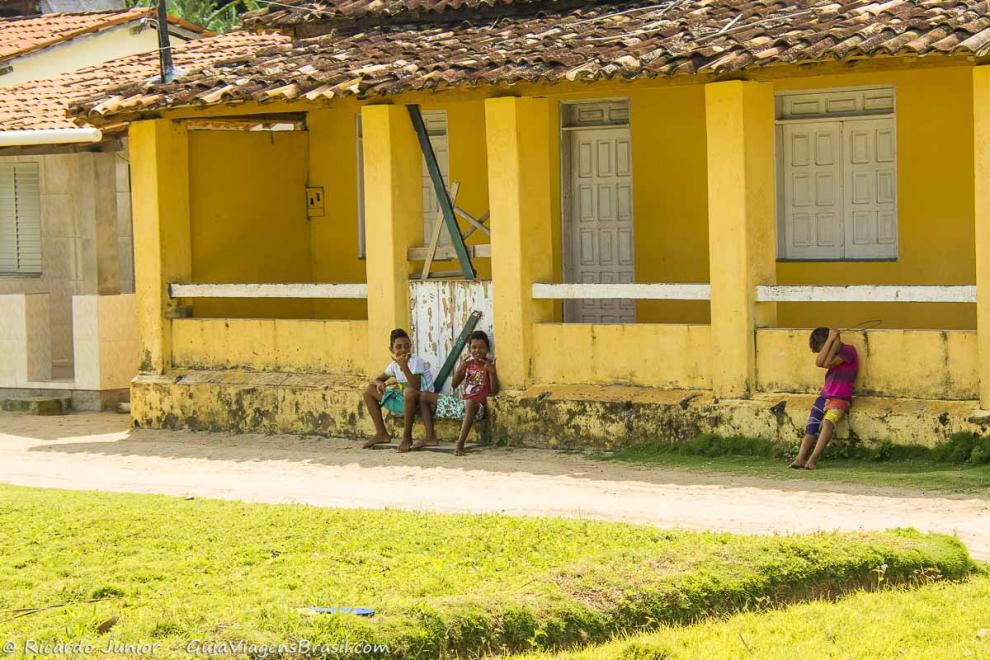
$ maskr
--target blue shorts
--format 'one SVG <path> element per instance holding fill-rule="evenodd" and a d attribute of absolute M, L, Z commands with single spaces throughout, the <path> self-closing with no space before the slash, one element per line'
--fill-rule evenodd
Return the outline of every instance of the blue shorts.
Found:
<path fill-rule="evenodd" d="M 806 427 L 805 434 L 817 438 L 820 434 L 822 422 L 827 420 L 836 427 L 849 408 L 849 401 L 842 399 L 827 399 L 823 396 L 819 396 L 816 400 L 812 407 Z"/>

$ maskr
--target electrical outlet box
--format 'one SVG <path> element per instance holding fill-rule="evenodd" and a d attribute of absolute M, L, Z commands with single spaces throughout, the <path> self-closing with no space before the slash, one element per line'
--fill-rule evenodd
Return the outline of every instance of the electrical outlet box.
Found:
<path fill-rule="evenodd" d="M 306 189 L 307 197 L 307 217 L 321 217 L 325 215 L 324 196 L 324 187 L 309 187 Z"/>

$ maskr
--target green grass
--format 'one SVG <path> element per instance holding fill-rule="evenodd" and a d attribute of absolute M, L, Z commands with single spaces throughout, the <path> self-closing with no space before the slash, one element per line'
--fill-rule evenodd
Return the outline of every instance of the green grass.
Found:
<path fill-rule="evenodd" d="M 840 444 L 828 450 L 815 471 L 792 470 L 787 468 L 797 451 L 797 443 L 787 444 L 756 438 L 723 438 L 705 434 L 681 443 L 651 443 L 624 448 L 612 453 L 596 454 L 596 458 L 666 468 L 716 472 L 773 479 L 819 481 L 884 486 L 951 494 L 961 494 L 990 498 L 990 464 L 985 463 L 990 440 L 962 433 L 935 450 L 913 446 L 894 446 L 886 444 L 866 448 Z"/>
<path fill-rule="evenodd" d="M 902 658 L 927 659 L 990 658 L 990 578 L 978 577 L 963 583 L 946 583 L 925 586 L 914 590 L 895 590 L 855 594 L 834 603 L 822 601 L 797 605 L 769 612 L 749 612 L 714 621 L 681 627 L 665 627 L 658 632 L 639 635 L 564 656 L 570 660 L 736 658 Z"/>
<path fill-rule="evenodd" d="M 107 641 L 161 643 L 161 654 L 179 658 L 188 639 L 285 643 L 302 638 L 316 644 L 361 641 L 388 645 L 395 657 L 431 657 L 574 647 L 664 623 L 684 623 L 711 616 L 894 583 L 914 583 L 966 577 L 975 566 L 957 539 L 905 530 L 865 534 L 820 534 L 796 537 L 747 537 L 710 533 L 670 532 L 644 526 L 571 520 L 322 509 L 291 505 L 266 505 L 150 496 L 60 491 L 0 486 L 0 590 L 0 610 L 69 604 L 11 620 L 0 611 L 0 639 L 87 641 L 100 649 Z M 298 609 L 309 606 L 371 606 L 378 613 L 370 620 L 348 615 L 304 616 Z M 96 633 L 98 623 L 117 615 L 120 619 L 109 634 Z"/>

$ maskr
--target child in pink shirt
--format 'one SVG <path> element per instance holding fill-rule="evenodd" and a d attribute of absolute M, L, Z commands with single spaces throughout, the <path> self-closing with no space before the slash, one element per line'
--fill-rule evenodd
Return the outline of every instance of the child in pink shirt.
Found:
<path fill-rule="evenodd" d="M 836 426 L 851 406 L 854 383 L 858 373 L 859 361 L 856 349 L 851 345 L 842 343 L 839 330 L 821 327 L 814 330 L 809 339 L 810 348 L 816 354 L 816 367 L 827 369 L 824 386 L 812 408 L 798 455 L 791 468 L 813 470 L 832 437 Z"/>
<path fill-rule="evenodd" d="M 462 396 L 437 394 L 430 392 L 423 392 L 420 396 L 420 410 L 426 431 L 427 439 L 414 445 L 416 449 L 438 444 L 433 424 L 433 415 L 448 419 L 461 419 L 462 423 L 454 455 L 461 456 L 465 455 L 464 445 L 468 434 L 475 420 L 483 419 L 486 412 L 487 396 L 499 393 L 499 383 L 494 358 L 489 358 L 490 340 L 484 331 L 475 331 L 470 336 L 468 357 L 462 358 L 453 375 L 451 386 L 455 389 L 463 383 L 463 392 Z"/>

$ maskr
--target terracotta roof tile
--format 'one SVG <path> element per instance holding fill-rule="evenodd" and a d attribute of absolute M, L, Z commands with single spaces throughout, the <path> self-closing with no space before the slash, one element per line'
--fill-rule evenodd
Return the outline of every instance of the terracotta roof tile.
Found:
<path fill-rule="evenodd" d="M 121 58 L 49 79 L 33 81 L 2 89 L 0 96 L 0 130 L 57 129 L 77 127 L 66 111 L 69 105 L 105 92 L 122 84 L 139 83 L 159 74 L 159 61 L 157 51 Z M 193 72 L 207 66 L 220 67 L 224 61 L 246 60 L 261 49 L 288 42 L 288 38 L 280 35 L 236 32 L 175 44 L 173 51 L 175 67 Z M 144 102 L 165 102 L 166 98 L 153 95 L 147 98 L 137 97 L 131 100 L 131 105 L 137 106 Z"/>
<path fill-rule="evenodd" d="M 343 12 L 355 4 L 381 12 L 397 7 L 450 6 L 430 21 L 405 19 L 403 14 L 372 24 L 323 19 L 310 26 L 327 32 L 263 50 L 236 64 L 205 69 L 166 85 L 131 84 L 113 91 L 110 99 L 93 98 L 77 105 L 74 111 L 96 122 L 130 111 L 248 101 L 268 102 L 300 98 L 323 101 L 342 96 L 370 97 L 453 87 L 545 82 L 706 74 L 722 75 L 770 65 L 830 61 L 859 57 L 952 54 L 986 55 L 990 50 L 989 0 L 644 0 L 585 3 L 577 5 L 553 0 L 335 0 L 318 4 Z M 526 10 L 493 18 L 476 11 L 497 4 Z"/>
<path fill-rule="evenodd" d="M 128 10 L 116 11 L 59 13 L 0 19 L 0 60 L 18 56 L 90 33 L 149 17 L 154 14 L 154 8 L 133 8 Z M 169 22 L 201 34 L 211 34 L 205 29 L 182 20 L 170 17 Z"/>

